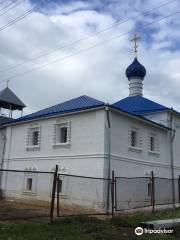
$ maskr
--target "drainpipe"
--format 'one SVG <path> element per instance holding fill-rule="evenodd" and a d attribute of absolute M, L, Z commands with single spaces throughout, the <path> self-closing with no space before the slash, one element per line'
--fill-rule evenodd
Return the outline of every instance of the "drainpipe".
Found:
<path fill-rule="evenodd" d="M 3 172 L 2 171 L 4 163 L 4 157 L 5 151 L 6 137 L 5 135 L 2 135 L 3 139 L 3 149 L 1 163 L 0 179 L 0 200 L 2 196 L 2 178 Z"/>
<path fill-rule="evenodd" d="M 108 179 L 109 179 L 110 179 L 111 175 L 111 133 L 110 135 L 111 131 L 110 117 L 109 114 L 109 108 L 110 107 L 106 106 L 105 111 L 106 111 L 107 123 L 107 137 L 108 153 Z M 111 180 L 108 180 L 107 195 L 107 214 L 109 211 L 110 203 L 109 205 L 110 199 L 110 188 L 111 184 L 110 181 Z"/>
<path fill-rule="evenodd" d="M 173 108 L 171 108 L 170 117 L 170 126 L 171 130 L 170 135 L 170 152 L 171 164 L 171 168 L 172 184 L 172 196 L 173 204 L 173 208 L 175 208 L 175 193 L 174 178 L 174 166 L 173 151 L 173 143 L 175 136 L 175 130 L 173 130 L 173 122 L 172 124 L 173 116 Z"/>

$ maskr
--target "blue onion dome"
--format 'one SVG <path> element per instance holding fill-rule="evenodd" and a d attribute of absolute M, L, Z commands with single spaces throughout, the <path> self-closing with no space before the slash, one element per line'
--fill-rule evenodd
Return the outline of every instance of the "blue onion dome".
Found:
<path fill-rule="evenodd" d="M 145 67 L 141 64 L 139 62 L 136 57 L 135 57 L 133 62 L 127 67 L 126 71 L 126 75 L 128 79 L 132 78 L 133 77 L 138 77 L 144 79 L 145 75 L 146 75 L 146 71 Z"/>

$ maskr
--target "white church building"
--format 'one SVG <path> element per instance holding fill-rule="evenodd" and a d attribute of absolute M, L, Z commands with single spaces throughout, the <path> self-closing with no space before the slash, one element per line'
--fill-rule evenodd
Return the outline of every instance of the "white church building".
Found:
<path fill-rule="evenodd" d="M 1 168 L 8 169 L 43 171 L 52 171 L 58 164 L 60 173 L 101 178 L 109 178 L 113 169 L 116 177 L 148 177 L 153 170 L 155 177 L 176 178 L 180 175 L 180 113 L 172 109 L 148 99 L 143 96 L 143 81 L 145 80 L 146 70 L 136 57 L 126 70 L 126 75 L 129 85 L 129 96 L 112 104 L 107 104 L 99 100 L 86 96 L 81 96 L 70 100 L 8 122 L 1 126 L 4 142 L 1 149 Z M 30 197 L 34 199 L 50 200 L 50 191 L 49 180 L 45 179 L 40 183 L 37 182 L 41 180 L 34 174 L 24 174 L 23 181 L 16 178 L 8 178 L 8 173 L 3 173 L 2 176 L 1 186 L 6 196 L 24 198 Z M 68 183 L 62 177 L 62 194 L 67 201 L 68 198 Z M 106 195 L 104 191 L 107 191 L 107 186 L 102 185 L 96 193 L 96 198 L 102 199 Z M 76 186 L 74 191 L 79 195 L 82 190 L 80 186 Z M 88 199 L 95 198 L 89 189 Z"/>

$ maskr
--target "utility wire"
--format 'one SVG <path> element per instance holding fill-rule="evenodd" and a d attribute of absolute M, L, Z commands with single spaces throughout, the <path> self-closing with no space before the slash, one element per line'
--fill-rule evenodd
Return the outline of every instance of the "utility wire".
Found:
<path fill-rule="evenodd" d="M 4 26 L 0 27 L 0 31 L 2 31 L 16 23 L 23 19 L 32 13 L 40 9 L 52 1 L 54 0 L 47 0 L 45 1 L 44 2 L 39 5 L 41 6 L 36 6 L 31 9 L 27 10 L 26 12 L 21 15 L 10 21 L 6 24 Z"/>
<path fill-rule="evenodd" d="M 65 44 L 53 49 L 53 50 L 43 53 L 33 57 L 32 58 L 16 64 L 7 68 L 3 70 L 0 70 L 1 73 L 9 70 L 14 69 L 23 65 L 27 63 L 33 62 L 34 61 L 45 56 L 53 54 L 53 53 L 78 43 L 84 40 L 88 39 L 92 37 L 108 30 L 118 25 L 120 25 L 127 22 L 131 20 L 133 20 L 137 19 L 137 18 L 148 14 L 163 7 L 173 3 L 174 2 L 178 1 L 176 0 L 171 0 L 151 9 L 135 16 L 133 17 L 126 18 L 123 20 L 118 20 L 114 23 L 105 28 L 104 28 L 100 30 L 91 32 L 90 34 L 84 37 L 78 39 L 74 41 L 71 41 Z"/>
<path fill-rule="evenodd" d="M 10 6 L 14 4 L 14 2 L 10 1 L 9 3 L 1 8 L 0 11 L 2 11 L 6 9 Z M 16 2 L 16 1 L 15 0 L 15 2 Z"/>
<path fill-rule="evenodd" d="M 56 63 L 61 62 L 67 59 L 80 54 L 88 51 L 95 48 L 105 44 L 111 41 L 119 38 L 134 32 L 135 31 L 140 31 L 144 29 L 149 26 L 162 21 L 171 17 L 173 17 L 176 15 L 180 14 L 180 10 L 168 15 L 163 17 L 158 20 L 153 21 L 142 26 L 143 27 L 136 28 L 127 32 L 125 32 L 119 35 L 114 36 L 110 38 L 100 42 L 87 48 L 85 48 L 79 51 L 73 53 L 62 58 L 58 59 L 55 60 L 42 65 L 39 67 L 34 68 L 27 71 L 25 71 L 21 73 L 11 76 L 1 81 L 0 82 L 8 81 L 16 78 L 23 75 L 37 71 L 40 69 L 44 68 L 48 66 Z"/>
<path fill-rule="evenodd" d="M 6 13 L 11 10 L 15 8 L 23 2 L 25 1 L 23 0 L 19 1 L 16 1 L 16 4 L 15 4 L 11 7 L 7 9 L 3 12 L 1 11 L 2 9 L 0 11 L 0 16 L 4 15 Z M 12 4 L 11 3 L 11 5 L 12 5 Z"/>

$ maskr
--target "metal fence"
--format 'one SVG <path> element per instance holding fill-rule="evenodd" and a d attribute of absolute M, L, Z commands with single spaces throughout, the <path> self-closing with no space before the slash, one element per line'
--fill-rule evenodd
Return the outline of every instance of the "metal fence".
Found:
<path fill-rule="evenodd" d="M 174 179 L 162 178 L 154 177 L 153 172 L 151 177 L 140 177 L 130 178 L 116 177 L 114 178 L 115 186 L 115 196 L 114 207 L 115 211 L 127 210 L 145 207 L 152 206 L 153 212 L 156 205 L 164 205 L 180 203 L 180 179 Z"/>
<path fill-rule="evenodd" d="M 172 204 L 173 202 L 178 203 L 180 202 L 180 197 L 179 199 L 180 193 L 180 180 L 178 179 L 174 179 L 174 180 L 166 178 L 159 178 L 155 177 L 154 180 L 154 199 L 155 205 Z M 174 194 L 173 191 L 173 184 L 174 186 Z"/>
<path fill-rule="evenodd" d="M 56 195 L 57 207 L 57 216 L 78 215 L 76 214 L 87 215 L 93 215 L 106 214 L 107 205 L 107 201 L 108 196 L 107 194 L 109 179 L 83 176 L 72 175 L 62 174 L 58 174 L 57 177 Z"/>
<path fill-rule="evenodd" d="M 115 190 L 116 188 L 115 195 L 115 209 L 116 211 L 121 210 L 125 210 L 132 209 L 140 207 L 144 207 L 151 206 L 152 199 L 151 196 L 151 178 L 144 178 L 146 177 L 138 178 L 139 177 L 133 178 L 124 178 L 116 177 L 115 180 Z"/>
<path fill-rule="evenodd" d="M 52 195 L 52 187 L 54 172 L 50 172 L 36 171 L 34 169 L 30 170 L 13 170 L 1 169 L 0 172 L 0 220 L 28 219 L 31 218 L 50 218 L 50 210 Z"/>
<path fill-rule="evenodd" d="M 136 177 L 132 178 L 122 177 L 116 177 L 113 170 L 111 178 L 112 179 L 72 175 L 68 174 L 62 174 L 58 173 L 58 165 L 53 172 L 34 171 L 34 169 L 28 170 L 0 170 L 0 193 L 1 197 L 0 206 L 0 220 L 20 219 L 48 217 L 52 223 L 54 217 L 59 217 L 79 215 L 97 215 L 111 213 L 113 216 L 116 211 L 128 210 L 145 207 L 152 207 L 153 212 L 156 205 L 172 204 L 180 202 L 180 178 L 172 180 L 172 179 L 154 177 L 153 171 L 151 177 Z"/>
<path fill-rule="evenodd" d="M 56 166 L 55 171 L 51 172 L 37 171 L 33 169 L 29 170 L 16 170 L 0 169 L 0 220 L 26 219 L 31 218 L 38 218 L 43 217 L 48 218 L 52 222 L 54 217 L 61 217 L 73 215 L 95 215 L 106 214 L 107 204 L 109 198 L 107 192 L 110 185 L 110 179 L 92 177 L 62 174 L 58 174 L 58 166 Z"/>

